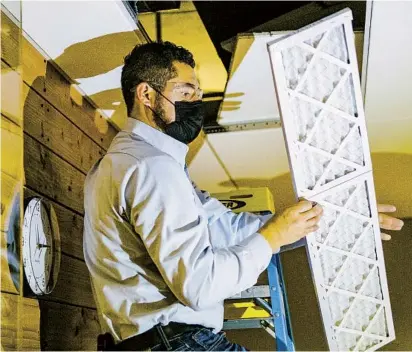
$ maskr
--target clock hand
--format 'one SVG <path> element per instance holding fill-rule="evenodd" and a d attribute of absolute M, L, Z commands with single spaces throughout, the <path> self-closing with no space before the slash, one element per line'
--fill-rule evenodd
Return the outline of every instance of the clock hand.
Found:
<path fill-rule="evenodd" d="M 39 243 L 39 230 L 37 225 L 36 228 L 36 243 Z"/>
<path fill-rule="evenodd" d="M 42 248 L 51 248 L 51 246 L 50 245 L 42 244 L 38 243 L 36 247 L 38 247 L 36 248 L 40 250 L 39 251 L 38 257 L 39 259 L 42 253 Z"/>
<path fill-rule="evenodd" d="M 51 248 L 51 245 L 39 244 L 38 243 L 38 248 Z"/>

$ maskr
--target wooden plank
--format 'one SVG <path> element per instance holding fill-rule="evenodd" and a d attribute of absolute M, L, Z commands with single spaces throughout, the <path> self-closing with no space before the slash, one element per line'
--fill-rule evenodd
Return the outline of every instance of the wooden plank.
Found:
<path fill-rule="evenodd" d="M 29 69 L 26 65 L 26 49 L 23 52 L 23 79 L 25 83 L 31 87 L 45 99 L 69 119 L 99 145 L 106 150 L 108 149 L 112 140 L 117 132 L 101 115 L 96 115 L 95 109 L 88 103 L 86 99 L 82 99 L 82 105 L 78 105 L 71 99 L 70 92 L 70 84 L 49 61 L 46 64 L 46 71 L 44 76 L 38 76 L 33 79 L 33 77 L 28 80 L 32 82 L 26 82 L 27 73 Z M 25 44 L 24 48 L 30 44 Z M 31 73 L 27 75 L 33 76 Z"/>
<path fill-rule="evenodd" d="M 30 188 L 40 193 L 45 195 L 79 213 L 83 214 L 83 188 L 85 175 L 79 171 L 28 135 L 24 135 L 24 160 L 26 181 L 26 185 Z"/>
<path fill-rule="evenodd" d="M 10 220 L 12 213 L 12 208 L 13 204 L 16 200 L 22 193 L 22 182 L 16 179 L 1 171 L 1 219 L 0 230 L 4 232 L 8 231 L 10 224 Z"/>
<path fill-rule="evenodd" d="M 53 105 L 58 109 L 75 124 L 103 148 L 107 150 L 112 140 L 118 131 L 112 126 L 100 115 L 96 111 L 86 99 L 82 99 L 82 105 L 78 105 L 71 99 L 70 92 L 70 84 L 51 63 L 47 63 L 46 73 L 45 77 L 40 77 L 35 80 L 31 86 Z M 23 70 L 24 66 L 25 55 L 23 57 Z"/>
<path fill-rule="evenodd" d="M 1 14 L 1 58 L 11 67 L 17 69 L 19 66 L 21 57 L 20 53 L 21 35 L 21 28 L 7 16 L 5 12 L 2 9 Z"/>
<path fill-rule="evenodd" d="M 53 206 L 58 220 L 61 242 L 61 248 L 63 253 L 68 254 L 82 260 L 84 259 L 83 252 L 83 217 L 64 207 L 48 199 L 48 200 Z M 24 189 L 24 198 L 29 197 L 40 196 L 39 194 L 28 189 Z"/>
<path fill-rule="evenodd" d="M 1 346 L 2 350 L 40 350 L 40 310 L 37 300 L 22 297 L 15 295 L 5 293 L 1 293 L 1 312 L 2 316 L 1 323 Z"/>
<path fill-rule="evenodd" d="M 0 241 L 1 255 L 1 277 L 0 285 L 2 291 L 12 293 L 18 293 L 11 276 L 11 267 L 17 286 L 19 286 L 20 278 L 20 267 L 19 254 L 16 249 L 20 246 L 18 236 L 21 226 L 22 200 L 23 155 L 23 138 L 22 127 L 18 126 L 6 118 L 2 114 L 1 119 L 1 218 L 0 223 L 1 237 Z M 12 256 L 8 252 L 8 248 L 10 248 Z"/>
<path fill-rule="evenodd" d="M 1 92 L 1 113 L 9 119 L 16 123 L 18 125 L 22 126 L 22 105 L 23 101 L 22 90 L 22 78 L 20 74 L 2 61 L 1 62 L 1 83 L 2 87 Z"/>
<path fill-rule="evenodd" d="M 14 234 L 20 228 L 21 218 L 22 182 L 11 176 L 7 173 L 1 171 L 1 218 L 0 223 L 1 237 L 0 241 L 1 255 L 1 272 L 0 285 L 1 291 L 12 293 L 18 293 L 11 276 L 9 265 L 9 260 L 7 248 L 7 238 L 9 230 Z M 19 261 L 13 262 L 15 270 L 18 273 L 20 269 Z M 13 171 L 13 168 L 6 168 L 6 170 Z"/>
<path fill-rule="evenodd" d="M 91 138 L 104 149 L 108 148 L 113 138 L 117 132 L 115 128 L 109 124 L 104 118 L 97 114 L 93 106 L 84 98 L 81 106 L 75 104 L 70 95 L 70 83 L 43 55 L 39 50 L 22 35 L 21 42 L 22 46 L 21 69 L 23 73 L 23 80 L 28 86 L 32 86 L 35 90 L 60 111 Z M 13 57 L 18 49 L 18 27 L 7 16 L 2 13 L 2 30 L 1 34 L 2 44 L 2 50 L 5 62 L 16 61 Z M 7 31 L 2 31 L 4 26 Z"/>
<path fill-rule="evenodd" d="M 15 294 L 19 293 L 14 284 L 11 275 L 10 271 L 8 255 L 7 250 L 7 233 L 2 231 L 0 232 L 1 236 L 1 271 L 0 286 L 1 292 L 5 292 Z M 19 270 L 20 266 L 18 262 L 17 262 L 15 267 Z M 20 281 L 20 279 L 18 276 L 17 280 Z M 19 274 L 16 275 L 19 276 Z"/>
<path fill-rule="evenodd" d="M 23 154 L 23 143 L 22 128 L 7 119 L 1 115 L 1 213 L 0 227 L 1 233 L 1 239 L 0 243 L 1 247 L 1 290 L 7 292 L 14 293 L 18 292 L 12 280 L 9 265 L 9 259 L 7 249 L 7 237 L 8 233 L 15 235 L 19 230 L 21 219 L 22 184 Z M 14 275 L 19 272 L 19 261 L 13 261 L 15 271 Z"/>
<path fill-rule="evenodd" d="M 71 84 L 54 66 L 51 62 L 47 61 L 45 57 L 25 38 L 23 38 L 22 68 L 23 74 L 23 81 L 37 92 L 46 100 L 47 100 L 98 144 L 103 148 L 107 149 L 117 132 L 101 115 L 96 115 L 96 109 L 85 99 L 81 99 L 81 105 L 79 105 L 71 98 Z"/>
<path fill-rule="evenodd" d="M 60 270 L 55 288 L 54 289 L 51 294 L 43 296 L 38 296 L 38 299 L 62 303 L 66 303 L 83 307 L 91 308 L 95 308 L 95 303 L 92 292 L 91 284 L 89 276 L 89 272 L 84 262 L 78 259 L 73 258 L 66 255 L 62 254 Z"/>
<path fill-rule="evenodd" d="M 92 166 L 99 158 L 103 156 L 105 151 L 100 147 L 69 120 L 57 110 L 35 91 L 24 84 L 23 92 L 26 97 L 24 109 L 24 131 L 41 143 L 51 149 L 55 153 L 85 173 L 89 171 Z"/>
<path fill-rule="evenodd" d="M 44 77 L 46 74 L 47 61 L 45 57 L 23 36 L 22 41 L 22 65 L 23 80 L 27 85 L 31 86 L 34 81 L 39 77 Z M 40 88 L 43 90 L 44 86 Z"/>
<path fill-rule="evenodd" d="M 52 302 L 40 301 L 41 317 L 41 324 L 40 324 L 42 340 L 41 345 L 41 350 L 47 350 L 86 351 L 95 351 L 97 347 L 97 337 L 100 333 L 100 326 L 96 310 L 92 309 L 77 307 Z"/>
<path fill-rule="evenodd" d="M 12 293 L 19 293 L 12 280 L 11 271 L 12 271 L 18 287 L 20 282 L 20 266 L 19 253 L 16 251 L 20 244 L 18 236 L 21 227 L 22 197 L 23 156 L 23 138 L 22 127 L 18 126 L 6 118 L 2 114 L 1 119 L 1 219 L 0 223 L 1 237 L 0 243 L 1 249 L 1 278 L 0 285 L 2 291 Z M 11 251 L 10 255 L 8 252 L 9 247 Z"/>
<path fill-rule="evenodd" d="M 17 180 L 21 180 L 23 173 L 23 136 L 22 127 L 18 126 L 6 118 L 2 114 L 1 119 L 1 171 L 4 173 Z"/>
<path fill-rule="evenodd" d="M 18 292 L 13 282 L 8 261 L 13 259 L 8 257 L 7 241 L 8 233 L 9 232 L 15 236 L 21 225 L 21 219 L 22 183 L 5 173 L 1 172 L 1 237 L 0 241 L 1 251 L 1 272 L 0 285 L 1 291 L 12 293 L 18 293 Z M 14 275 L 19 276 L 20 268 L 19 260 L 11 262 L 14 267 Z M 19 240 L 14 237 L 15 241 Z M 16 281 L 20 281 L 18 277 Z"/>

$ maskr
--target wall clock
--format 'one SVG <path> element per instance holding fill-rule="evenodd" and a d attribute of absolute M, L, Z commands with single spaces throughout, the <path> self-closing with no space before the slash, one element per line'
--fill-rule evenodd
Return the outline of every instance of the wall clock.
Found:
<path fill-rule="evenodd" d="M 56 283 L 60 266 L 61 254 L 61 246 L 58 223 L 56 215 L 52 205 L 42 198 L 34 197 L 28 201 L 24 215 L 22 245 L 23 263 L 26 280 L 32 292 L 37 295 L 42 295 L 51 293 Z"/>

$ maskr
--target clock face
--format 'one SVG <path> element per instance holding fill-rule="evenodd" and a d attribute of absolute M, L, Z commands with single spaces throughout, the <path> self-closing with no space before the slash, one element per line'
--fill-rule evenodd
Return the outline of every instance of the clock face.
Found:
<path fill-rule="evenodd" d="M 60 243 L 56 216 L 52 207 L 39 198 L 32 198 L 25 211 L 24 217 L 23 236 L 23 259 L 24 269 L 28 283 L 32 291 L 38 295 L 50 293 L 55 284 L 60 263 Z"/>

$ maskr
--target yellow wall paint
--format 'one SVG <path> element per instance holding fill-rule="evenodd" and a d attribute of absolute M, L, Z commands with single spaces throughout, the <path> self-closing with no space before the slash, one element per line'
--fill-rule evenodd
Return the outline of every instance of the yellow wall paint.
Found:
<path fill-rule="evenodd" d="M 387 203 L 395 205 L 397 209 L 396 215 L 400 217 L 412 217 L 412 201 L 411 197 L 412 193 L 412 154 L 392 153 L 372 153 L 372 159 L 374 175 L 374 179 L 377 198 L 377 201 L 381 203 Z"/>

